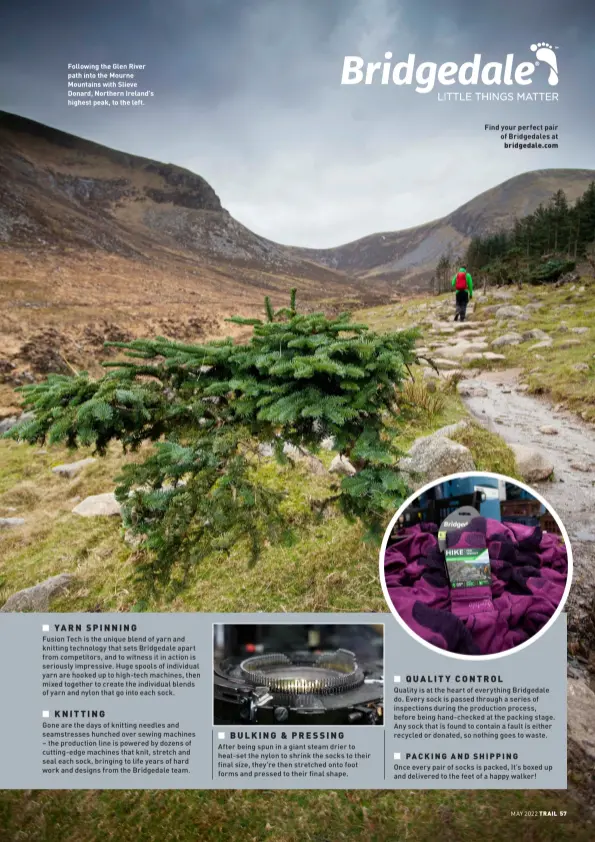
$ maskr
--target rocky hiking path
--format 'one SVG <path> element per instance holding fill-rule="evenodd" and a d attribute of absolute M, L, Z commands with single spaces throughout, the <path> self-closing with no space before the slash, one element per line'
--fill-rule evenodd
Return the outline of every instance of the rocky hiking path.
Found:
<path fill-rule="evenodd" d="M 526 481 L 547 500 L 563 521 L 570 538 L 574 561 L 573 582 L 568 603 L 570 640 L 576 634 L 591 652 L 595 647 L 595 628 L 593 614 L 595 594 L 595 431 L 570 412 L 557 410 L 545 401 L 525 393 L 520 382 L 521 369 L 483 372 L 472 381 L 465 381 L 463 400 L 471 414 L 488 429 L 499 434 L 517 453 L 517 462 L 524 459 Z M 541 476 L 550 468 L 552 472 L 551 479 L 536 480 L 531 476 L 532 459 L 537 476 Z"/>
<path fill-rule="evenodd" d="M 595 431 L 571 413 L 558 410 L 546 401 L 527 394 L 521 381 L 521 368 L 484 372 L 459 384 L 462 398 L 471 415 L 489 430 L 497 433 L 515 450 L 518 465 L 530 486 L 535 488 L 560 516 L 569 535 L 573 558 L 573 579 L 566 607 L 569 645 L 567 702 L 568 706 L 568 763 L 577 778 L 579 797 L 595 808 L 592 786 L 592 773 L 595 753 Z M 553 470 L 550 479 L 530 479 L 532 469 L 536 476 L 543 476 L 549 467 Z"/>
<path fill-rule="evenodd" d="M 510 370 L 485 372 L 466 382 L 462 397 L 471 414 L 488 429 L 499 434 L 509 445 L 519 445 L 538 449 L 553 468 L 554 482 L 532 482 L 559 514 L 565 524 L 572 541 L 595 541 L 595 431 L 570 412 L 557 410 L 545 401 L 525 393 L 520 381 L 521 369 Z"/>
<path fill-rule="evenodd" d="M 595 791 L 591 782 L 595 759 L 595 430 L 576 415 L 528 392 L 521 368 L 513 368 L 502 351 L 508 346 L 525 346 L 527 353 L 536 355 L 559 348 L 569 372 L 589 372 L 592 349 L 585 339 L 591 328 L 585 325 L 585 285 L 578 288 L 568 287 L 553 294 L 557 299 L 533 295 L 523 305 L 513 304 L 514 290 L 492 290 L 487 307 L 484 292 L 473 296 L 480 300 L 482 319 L 475 320 L 474 305 L 468 308 L 469 319 L 462 324 L 452 322 L 452 300 L 421 305 L 408 312 L 426 327 L 417 352 L 426 357 L 421 369 L 426 380 L 455 378 L 459 394 L 471 416 L 488 430 L 499 435 L 514 451 L 518 474 L 546 500 L 562 519 L 570 538 L 573 560 L 573 580 L 565 610 L 568 623 L 568 761 L 572 774 L 572 790 L 595 809 Z M 561 310 L 570 321 L 553 324 L 542 315 L 550 308 Z M 486 359 L 501 370 L 482 370 Z M 581 357 L 565 350 L 585 346 Z M 438 372 L 427 362 L 430 358 Z M 567 339 L 566 333 L 577 335 Z"/>

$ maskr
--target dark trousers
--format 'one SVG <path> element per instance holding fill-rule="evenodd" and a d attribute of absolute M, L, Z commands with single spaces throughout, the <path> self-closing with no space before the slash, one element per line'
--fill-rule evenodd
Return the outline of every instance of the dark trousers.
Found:
<path fill-rule="evenodd" d="M 466 311 L 467 306 L 469 299 L 469 295 L 467 290 L 456 290 L 456 308 L 454 320 L 457 321 L 465 321 Z"/>

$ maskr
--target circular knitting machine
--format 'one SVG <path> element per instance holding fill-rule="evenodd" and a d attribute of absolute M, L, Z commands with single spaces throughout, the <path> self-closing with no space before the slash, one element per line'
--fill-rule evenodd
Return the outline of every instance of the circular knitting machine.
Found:
<path fill-rule="evenodd" d="M 383 716 L 383 682 L 382 671 L 377 664 L 359 665 L 353 653 L 345 649 L 313 654 L 308 652 L 263 654 L 241 660 L 229 659 L 215 663 L 214 674 L 215 724 L 265 723 L 272 724 L 290 723 L 335 724 L 381 724 Z"/>

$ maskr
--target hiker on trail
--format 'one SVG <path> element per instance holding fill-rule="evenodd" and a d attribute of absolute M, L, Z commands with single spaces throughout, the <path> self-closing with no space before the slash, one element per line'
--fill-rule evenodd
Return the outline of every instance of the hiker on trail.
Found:
<path fill-rule="evenodd" d="M 464 267 L 461 267 L 457 273 L 452 277 L 452 287 L 456 292 L 456 308 L 454 321 L 465 321 L 466 310 L 469 299 L 473 297 L 473 284 L 471 276 Z"/>

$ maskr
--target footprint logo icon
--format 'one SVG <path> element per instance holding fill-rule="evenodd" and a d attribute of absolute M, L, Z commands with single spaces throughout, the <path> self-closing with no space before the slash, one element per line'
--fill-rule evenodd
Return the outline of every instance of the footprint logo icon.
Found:
<path fill-rule="evenodd" d="M 545 42 L 539 42 L 530 46 L 531 51 L 535 52 L 536 59 L 539 60 L 535 63 L 544 62 L 550 67 L 548 79 L 548 83 L 553 86 L 557 85 L 559 80 L 558 73 L 558 68 L 556 55 L 554 51 L 558 47 L 554 47 L 550 44 Z"/>

